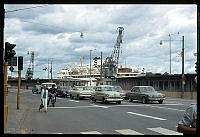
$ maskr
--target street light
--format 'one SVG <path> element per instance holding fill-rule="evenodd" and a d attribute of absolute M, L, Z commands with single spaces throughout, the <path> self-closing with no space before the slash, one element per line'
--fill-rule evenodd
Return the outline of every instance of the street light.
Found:
<path fill-rule="evenodd" d="M 175 41 L 182 41 L 182 49 L 181 53 L 182 61 L 182 78 L 181 76 L 182 84 L 182 91 L 184 92 L 185 89 L 184 86 L 186 83 L 185 82 L 186 78 L 184 74 L 184 36 L 182 36 L 182 40 L 172 40 Z M 171 73 L 171 35 L 178 34 L 179 36 L 179 31 L 178 33 L 170 34 L 169 33 L 170 41 L 170 75 Z M 162 41 L 160 41 L 160 45 L 162 45 Z"/>
<path fill-rule="evenodd" d="M 171 36 L 176 35 L 174 34 L 178 34 L 179 36 L 179 32 L 177 33 L 169 34 L 168 37 L 169 35 L 169 40 L 160 40 L 160 45 L 164 44 L 163 43 L 162 41 L 170 41 L 170 75 L 171 73 L 171 40 L 172 42 Z M 173 41 L 174 41 L 174 40 L 173 39 Z"/>

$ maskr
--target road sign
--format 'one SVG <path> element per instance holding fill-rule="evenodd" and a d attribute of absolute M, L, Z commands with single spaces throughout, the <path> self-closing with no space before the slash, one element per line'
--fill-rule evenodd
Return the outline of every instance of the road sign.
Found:
<path fill-rule="evenodd" d="M 12 65 L 9 69 L 12 73 L 14 69 L 14 68 Z"/>

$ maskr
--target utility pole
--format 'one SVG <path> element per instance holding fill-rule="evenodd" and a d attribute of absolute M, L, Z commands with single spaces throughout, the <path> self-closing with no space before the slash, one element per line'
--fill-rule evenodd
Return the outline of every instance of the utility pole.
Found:
<path fill-rule="evenodd" d="M 52 81 L 52 65 L 53 59 L 52 57 L 51 64 L 51 68 L 50 70 L 51 74 L 51 83 Z"/>
<path fill-rule="evenodd" d="M 185 86 L 186 82 L 185 79 L 186 81 L 184 74 L 184 36 L 182 36 L 182 55 L 181 53 L 182 59 L 182 97 L 183 99 L 183 95 L 185 91 Z"/>
<path fill-rule="evenodd" d="M 7 96 L 7 79 L 8 77 L 7 76 L 8 62 L 4 62 L 4 130 L 6 127 L 8 116 L 8 110 L 7 99 L 6 94 Z"/>
<path fill-rule="evenodd" d="M 91 85 L 91 51 L 93 50 L 90 50 L 90 87 Z"/>
<path fill-rule="evenodd" d="M 102 79 L 102 51 L 101 54 L 101 75 L 100 79 Z"/>
<path fill-rule="evenodd" d="M 170 75 L 171 73 L 171 35 L 169 33 L 170 41 Z"/>
<path fill-rule="evenodd" d="M 20 95 L 21 81 L 21 70 L 23 70 L 23 56 L 18 56 L 18 87 L 17 100 L 17 109 L 19 109 L 20 99 Z"/>
<path fill-rule="evenodd" d="M 17 99 L 17 109 L 19 109 L 20 99 L 20 94 L 21 80 L 21 70 L 18 70 L 18 86 Z"/>
<path fill-rule="evenodd" d="M 49 57 L 48 59 L 48 81 L 49 79 Z"/>

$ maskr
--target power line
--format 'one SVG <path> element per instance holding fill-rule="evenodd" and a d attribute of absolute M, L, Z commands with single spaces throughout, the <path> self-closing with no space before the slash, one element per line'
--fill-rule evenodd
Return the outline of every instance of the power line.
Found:
<path fill-rule="evenodd" d="M 12 10 L 5 11 L 5 13 L 16 12 L 17 11 L 31 9 L 45 6 L 49 6 L 47 5 L 41 5 L 39 6 L 34 6 L 27 8 L 23 8 Z"/>

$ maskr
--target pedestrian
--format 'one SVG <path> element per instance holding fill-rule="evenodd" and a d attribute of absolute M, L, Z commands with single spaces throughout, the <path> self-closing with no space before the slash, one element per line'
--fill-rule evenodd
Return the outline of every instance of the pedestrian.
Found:
<path fill-rule="evenodd" d="M 40 112 L 40 109 L 45 108 L 45 112 L 47 112 L 47 104 L 48 94 L 48 90 L 46 85 L 43 85 L 41 95 L 41 100 L 42 104 L 40 105 L 39 110 Z"/>
<path fill-rule="evenodd" d="M 184 115 L 180 121 L 178 122 L 177 131 L 183 133 L 184 135 L 191 134 L 196 134 L 197 118 L 197 105 L 196 103 L 192 103 L 185 111 Z"/>
<path fill-rule="evenodd" d="M 49 105 L 49 103 L 52 98 L 52 94 L 54 94 L 55 100 L 56 103 L 56 98 L 57 88 L 56 90 L 55 85 L 51 85 L 53 86 L 48 90 L 49 94 L 49 96 L 48 100 L 47 105 Z"/>

